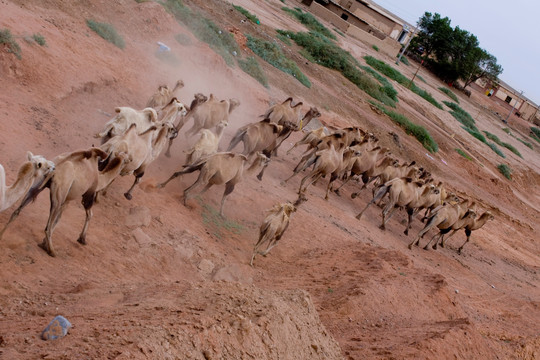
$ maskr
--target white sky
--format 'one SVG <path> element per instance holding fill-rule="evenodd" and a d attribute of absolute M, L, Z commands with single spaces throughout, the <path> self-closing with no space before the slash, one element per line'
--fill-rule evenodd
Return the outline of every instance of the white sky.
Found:
<path fill-rule="evenodd" d="M 451 21 L 452 28 L 458 27 L 475 35 L 478 39 L 481 47 L 497 58 L 497 63 L 502 66 L 504 72 L 498 77 L 518 91 L 524 91 L 523 95 L 540 106 L 540 41 L 538 37 L 540 30 L 540 1 L 534 0 L 515 0 L 511 1 L 493 0 L 465 0 L 372 0 L 377 4 L 414 25 L 426 11 L 433 14 L 438 13 L 443 17 L 448 17 Z"/>

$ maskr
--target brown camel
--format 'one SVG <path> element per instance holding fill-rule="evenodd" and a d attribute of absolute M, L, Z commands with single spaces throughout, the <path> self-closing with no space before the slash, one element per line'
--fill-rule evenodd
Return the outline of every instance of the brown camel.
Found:
<path fill-rule="evenodd" d="M 137 132 L 141 133 L 157 123 L 158 117 L 156 110 L 152 108 L 146 108 L 140 111 L 129 107 L 117 107 L 114 111 L 118 114 L 112 119 L 106 123 L 103 131 L 93 136 L 102 139 L 102 144 L 103 144 L 113 137 L 124 134 L 129 129 L 132 124 L 137 124 Z"/>
<path fill-rule="evenodd" d="M 264 220 L 260 227 L 260 232 L 258 241 L 254 247 L 250 265 L 253 266 L 253 261 L 256 255 L 259 254 L 266 256 L 273 247 L 275 247 L 289 226 L 289 222 L 292 215 L 297 209 L 294 205 L 289 202 L 274 205 L 273 209 L 267 210 L 268 214 Z M 258 249 L 266 243 L 266 249 L 262 251 Z"/>
<path fill-rule="evenodd" d="M 316 153 L 315 163 L 313 170 L 301 180 L 298 192 L 298 199 L 295 205 L 297 205 L 302 201 L 306 199 L 304 195 L 308 187 L 322 177 L 336 172 L 342 165 L 344 152 L 346 148 L 345 144 L 340 144 L 337 150 L 332 143 L 328 149 L 321 150 Z M 335 178 L 330 180 L 327 189 L 326 197 L 327 196 L 332 182 L 337 176 Z M 308 182 L 304 188 L 304 183 Z"/>
<path fill-rule="evenodd" d="M 179 101 L 175 96 L 158 112 L 158 123 L 169 123 L 176 127 L 177 118 L 184 117 L 187 113 L 187 109 L 184 104 Z"/>
<path fill-rule="evenodd" d="M 52 243 L 52 234 L 68 202 L 82 197 L 82 204 L 86 212 L 85 223 L 77 241 L 81 244 L 86 245 L 86 234 L 92 215 L 92 207 L 95 200 L 96 192 L 107 186 L 120 172 L 129 158 L 127 154 L 121 153 L 109 161 L 107 166 L 100 172 L 98 168 L 100 160 L 107 158 L 108 154 L 98 148 L 92 148 L 88 150 L 84 150 L 62 155 L 56 159 L 56 167 L 52 177 L 44 187 L 50 188 L 50 212 L 45 231 L 45 237 L 40 246 L 51 256 L 56 256 Z"/>
<path fill-rule="evenodd" d="M 230 113 L 241 104 L 239 101 L 235 99 L 223 100 L 219 101 L 211 94 L 207 101 L 196 106 L 193 110 L 189 112 L 183 123 L 187 122 L 188 118 L 193 118 L 194 122 L 192 128 L 188 130 L 185 134 L 187 136 L 198 133 L 202 129 L 210 129 L 214 127 L 219 123 L 223 121 L 228 122 Z"/>
<path fill-rule="evenodd" d="M 453 236 L 457 232 L 461 229 L 464 229 L 465 233 L 467 237 L 466 241 L 458 249 L 458 253 L 461 254 L 464 246 L 469 242 L 472 231 L 477 230 L 484 226 L 487 221 L 495 219 L 490 211 L 486 211 L 479 217 L 471 218 L 463 224 L 460 228 L 452 229 L 453 231 L 445 240 L 441 236 L 440 243 L 441 247 L 444 247 L 449 238 Z M 432 248 L 436 249 L 436 241 Z"/>
<path fill-rule="evenodd" d="M 176 172 L 166 181 L 158 185 L 157 188 L 162 188 L 170 181 L 176 177 L 189 173 L 200 171 L 198 178 L 193 184 L 184 190 L 184 196 L 183 201 L 185 206 L 190 197 L 190 192 L 196 187 L 200 185 L 204 185 L 203 190 L 199 193 L 202 194 L 208 190 L 211 186 L 225 184 L 225 190 L 221 202 L 220 211 L 220 215 L 223 216 L 224 204 L 227 196 L 234 191 L 235 185 L 243 179 L 244 171 L 248 174 L 254 173 L 258 168 L 267 164 L 268 158 L 261 153 L 258 153 L 252 164 L 245 170 L 248 158 L 244 155 L 228 152 L 221 152 L 206 157 L 180 171 Z"/>
<path fill-rule="evenodd" d="M 277 150 L 286 139 L 291 135 L 293 131 L 300 131 L 303 127 L 308 125 L 313 119 L 321 116 L 321 114 L 316 107 L 311 107 L 302 118 L 299 123 L 286 120 L 281 120 L 277 123 L 280 125 L 283 125 L 286 131 L 282 134 L 273 151 L 273 155 L 277 155 Z"/>
<path fill-rule="evenodd" d="M 199 139 L 189 151 L 187 151 L 186 164 L 188 165 L 192 164 L 196 162 L 200 159 L 209 155 L 216 153 L 218 150 L 220 140 L 223 134 L 225 128 L 228 124 L 225 122 L 220 122 L 216 127 L 216 135 L 211 130 L 207 129 L 201 130 Z"/>
<path fill-rule="evenodd" d="M 155 93 L 151 96 L 146 105 L 146 107 L 150 107 L 155 109 L 160 110 L 171 101 L 172 98 L 175 97 L 175 93 L 180 89 L 184 87 L 184 83 L 182 80 L 178 80 L 172 90 L 166 85 L 160 85 Z"/>
<path fill-rule="evenodd" d="M 298 146 L 304 145 L 308 145 L 308 147 L 314 148 L 326 134 L 325 133 L 325 129 L 324 127 L 320 127 L 320 128 L 307 132 L 302 139 L 296 142 L 286 153 L 287 156 L 292 150 Z"/>
<path fill-rule="evenodd" d="M 48 161 L 42 156 L 38 155 L 34 155 L 30 152 L 27 152 L 27 161 L 22 164 L 18 171 L 17 177 L 13 184 L 7 186 L 6 183 L 5 171 L 2 165 L 0 165 L 0 212 L 5 210 L 10 207 L 16 202 L 24 196 L 33 185 L 38 185 L 43 181 L 54 171 L 55 165 L 52 161 Z"/>
<path fill-rule="evenodd" d="M 303 103 L 299 102 L 292 106 L 293 99 L 291 96 L 281 103 L 273 105 L 261 116 L 263 119 L 267 119 L 274 123 L 281 125 L 287 121 L 292 123 L 296 125 L 299 123 L 301 114 L 301 107 Z"/>
<path fill-rule="evenodd" d="M 175 117 L 179 120 L 175 126 L 176 133 L 178 133 L 181 129 L 187 120 L 189 114 L 195 110 L 197 106 L 207 101 L 208 97 L 200 93 L 196 93 L 190 105 L 189 109 L 186 109 L 187 111 L 186 115 L 178 117 L 179 116 Z M 174 137 L 169 140 L 168 146 L 165 154 L 166 158 L 171 156 L 170 151 Z"/>
<path fill-rule="evenodd" d="M 474 203 L 469 207 L 469 200 L 466 199 L 461 201 L 451 201 L 447 202 L 433 212 L 430 218 L 423 229 L 419 233 L 415 239 L 407 246 L 411 249 L 413 245 L 418 245 L 420 240 L 431 228 L 436 227 L 440 229 L 446 229 L 450 228 L 467 213 L 468 209 L 474 207 Z M 429 245 L 435 236 L 425 245 L 424 249 L 427 249 Z"/>

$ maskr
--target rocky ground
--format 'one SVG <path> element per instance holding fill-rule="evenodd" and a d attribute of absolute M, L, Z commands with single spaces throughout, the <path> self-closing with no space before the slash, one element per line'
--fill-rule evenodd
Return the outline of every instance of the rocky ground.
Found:
<path fill-rule="evenodd" d="M 429 130 L 441 149 L 432 155 L 388 118 L 372 109 L 368 96 L 335 72 L 306 61 L 294 45 L 284 47 L 313 84 L 309 90 L 295 79 L 260 61 L 270 81 L 267 89 L 237 67 L 231 67 L 207 45 L 199 41 L 156 2 L 114 1 L 4 0 L 0 2 L 0 28 L 9 28 L 22 48 L 21 60 L 0 48 L 0 159 L 11 185 L 28 150 L 52 158 L 64 152 L 97 145 L 94 137 L 118 106 L 142 107 L 159 84 L 173 85 L 180 78 L 186 83 L 179 97 L 188 104 L 196 92 L 241 100 L 241 105 L 233 113 L 223 141 L 226 145 L 239 126 L 256 120 L 269 105 L 291 96 L 321 110 L 321 121 L 334 126 L 359 125 L 373 132 L 403 160 L 416 160 L 456 192 L 471 197 L 495 214 L 495 220 L 476 232 L 461 256 L 455 251 L 465 238 L 463 232 L 453 238 L 447 248 L 437 250 L 407 249 L 409 239 L 403 233 L 405 214 L 396 214 L 385 231 L 379 230 L 380 208 L 371 207 L 360 222 L 353 217 L 370 199 L 368 191 L 354 201 L 349 196 L 356 186 L 352 181 L 341 193 L 324 200 L 324 180 L 308 190 L 308 201 L 300 207 L 283 239 L 267 257 L 257 257 L 253 268 L 248 265 L 264 211 L 278 202 L 295 199 L 300 177 L 283 186 L 279 185 L 299 160 L 301 149 L 285 156 L 285 149 L 302 136 L 295 133 L 266 171 L 263 181 L 247 177 L 228 198 L 224 220 L 217 213 L 223 190 L 219 186 L 182 206 L 182 192 L 197 176 L 184 176 L 159 191 L 154 186 L 182 166 L 184 151 L 193 141 L 180 134 L 174 145 L 172 158 L 161 157 L 151 165 L 130 202 L 121 195 L 132 184 L 132 177 L 119 178 L 95 207 L 86 247 L 75 242 L 84 220 L 84 209 L 76 202 L 68 206 L 53 236 L 58 256 L 51 259 L 39 246 L 48 215 L 49 199 L 46 191 L 9 228 L 0 243 L 0 358 L 11 359 L 445 359 L 540 359 L 540 254 L 538 241 L 540 202 L 540 163 L 537 142 L 532 150 L 501 130 L 505 126 L 496 114 L 508 113 L 476 90 L 469 99 L 458 93 L 460 105 L 476 119 L 478 125 L 519 149 L 523 159 L 504 149 L 506 160 L 465 132 L 445 108 L 441 111 L 398 84 L 399 102 L 396 110 Z M 185 1 L 224 29 L 236 27 L 240 43 L 246 33 L 269 39 L 275 36 L 274 28 L 300 30 L 304 27 L 282 12 L 280 1 L 234 1 L 259 17 L 261 26 L 246 22 L 227 2 Z M 86 27 L 86 18 L 113 24 L 127 44 L 122 50 L 107 42 Z M 44 342 L 38 335 L 55 315 L 64 315 L 73 325 L 65 339 Z M 337 37 L 340 44 L 362 61 L 362 55 L 372 55 L 390 64 L 394 61 L 351 37 Z M 418 72 L 426 82 L 417 82 L 440 102 L 450 99 L 437 88 L 444 85 L 423 69 Z M 512 116 L 508 122 L 513 135 L 526 140 L 528 123 Z M 501 162 L 513 168 L 513 181 L 506 180 L 495 168 Z M 398 66 L 403 75 L 413 77 L 416 64 Z M 29 39 L 36 32 L 44 36 L 48 45 L 42 47 Z M 172 48 L 167 56 L 157 53 L 157 40 Z M 460 147 L 475 159 L 470 162 L 456 153 Z M 410 236 L 416 235 L 423 225 L 416 219 Z M 174 39 L 178 33 L 191 40 L 182 45 Z M 8 221 L 10 210 L 0 213 L 0 225 Z M 243 46 L 241 56 L 253 55 Z"/>

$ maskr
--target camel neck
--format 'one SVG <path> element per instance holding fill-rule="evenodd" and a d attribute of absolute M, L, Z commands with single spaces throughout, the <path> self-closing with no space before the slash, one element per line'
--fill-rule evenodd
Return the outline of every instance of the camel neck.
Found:
<path fill-rule="evenodd" d="M 32 184 L 35 173 L 31 170 L 33 166 L 31 162 L 25 162 L 19 169 L 17 178 L 13 184 L 9 186 L 6 186 L 5 181 L 5 173 L 4 169 L 0 165 L 0 195 L 2 196 L 0 199 L 0 211 L 10 207 L 14 203 L 28 191 Z"/>

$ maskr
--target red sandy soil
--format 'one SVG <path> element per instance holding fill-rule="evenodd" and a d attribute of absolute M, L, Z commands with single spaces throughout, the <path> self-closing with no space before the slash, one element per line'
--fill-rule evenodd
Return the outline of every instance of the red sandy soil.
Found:
<path fill-rule="evenodd" d="M 236 67 L 228 67 L 220 56 L 196 38 L 156 2 L 114 1 L 4 0 L 0 2 L 0 28 L 9 28 L 22 48 L 22 60 L 0 48 L 0 162 L 6 169 L 8 185 L 12 183 L 28 150 L 51 159 L 61 153 L 90 147 L 117 105 L 141 108 L 159 84 L 173 85 L 180 78 L 187 84 L 178 94 L 188 104 L 196 92 L 241 100 L 241 106 L 233 112 L 222 144 L 224 148 L 238 127 L 257 120 L 269 105 L 290 96 L 322 111 L 321 122 L 338 126 L 359 125 L 373 132 L 403 160 L 416 160 L 456 192 L 471 197 L 495 214 L 496 219 L 475 233 L 461 256 L 455 252 L 466 236 L 457 234 L 446 248 L 435 251 L 406 247 L 423 225 L 416 219 L 409 237 L 403 235 L 405 213 L 392 217 L 386 231 L 379 230 L 380 209 L 373 205 L 359 222 L 354 216 L 370 199 L 369 189 L 354 201 L 349 196 L 356 186 L 353 181 L 325 202 L 325 180 L 308 189 L 308 201 L 299 208 L 280 244 L 266 257 L 257 257 L 253 268 L 248 264 L 265 210 L 279 202 L 295 199 L 300 176 L 283 186 L 279 185 L 298 161 L 301 149 L 285 156 L 286 149 L 302 135 L 294 133 L 271 163 L 262 182 L 250 177 L 236 187 L 225 206 L 226 221 L 216 216 L 223 189 L 219 186 L 182 206 L 182 192 L 197 176 L 192 174 L 173 181 L 164 190 L 153 187 L 181 166 L 185 150 L 193 141 L 180 134 L 173 147 L 172 158 L 161 157 L 149 167 L 131 202 L 122 196 L 134 178 L 119 178 L 95 207 L 85 247 L 75 241 L 83 224 L 84 212 L 76 201 L 68 206 L 53 236 L 58 256 L 52 259 L 39 247 L 49 210 L 47 190 L 8 229 L 0 245 L 0 358 L 7 359 L 536 359 L 540 358 L 539 222 L 540 202 L 540 163 L 538 143 L 527 137 L 528 124 L 512 116 L 508 122 L 514 138 L 501 130 L 505 126 L 495 113 L 508 113 L 476 90 L 469 99 L 458 93 L 460 105 L 475 118 L 480 129 L 492 132 L 521 151 L 522 159 L 505 149 L 506 160 L 465 132 L 445 108 L 441 111 L 395 82 L 400 97 L 396 111 L 427 128 L 441 148 L 438 153 L 429 155 L 419 143 L 369 105 L 369 97 L 337 73 L 304 60 L 295 44 L 284 49 L 314 84 L 310 89 L 259 59 L 271 86 L 267 89 Z M 221 26 L 268 39 L 275 37 L 275 28 L 303 30 L 303 26 L 281 11 L 282 1 L 235 1 L 259 17 L 259 27 L 248 22 L 226 2 L 197 0 L 185 2 Z M 86 26 L 86 18 L 113 24 L 127 44 L 123 51 L 102 39 Z M 51 319 L 60 313 L 74 324 L 64 339 L 46 342 L 38 336 Z M 372 55 L 388 63 L 394 61 L 354 38 L 337 36 L 340 43 L 363 63 L 362 55 Z M 416 83 L 430 92 L 439 102 L 450 99 L 437 88 L 445 85 L 421 68 Z M 506 180 L 495 168 L 501 162 L 513 168 L 513 181 Z M 158 40 L 173 49 L 167 58 L 156 56 Z M 43 47 L 26 39 L 36 32 L 44 36 L 48 45 Z M 180 33 L 192 39 L 192 45 L 180 45 L 173 37 Z M 416 64 L 398 66 L 403 74 L 412 78 Z M 458 155 L 455 148 L 463 148 L 475 159 L 471 162 Z M 7 222 L 12 209 L 0 213 L 0 224 Z M 532 150 L 516 140 L 516 136 L 535 144 Z M 388 132 L 399 134 L 400 148 Z M 245 47 L 239 56 L 253 55 Z"/>

